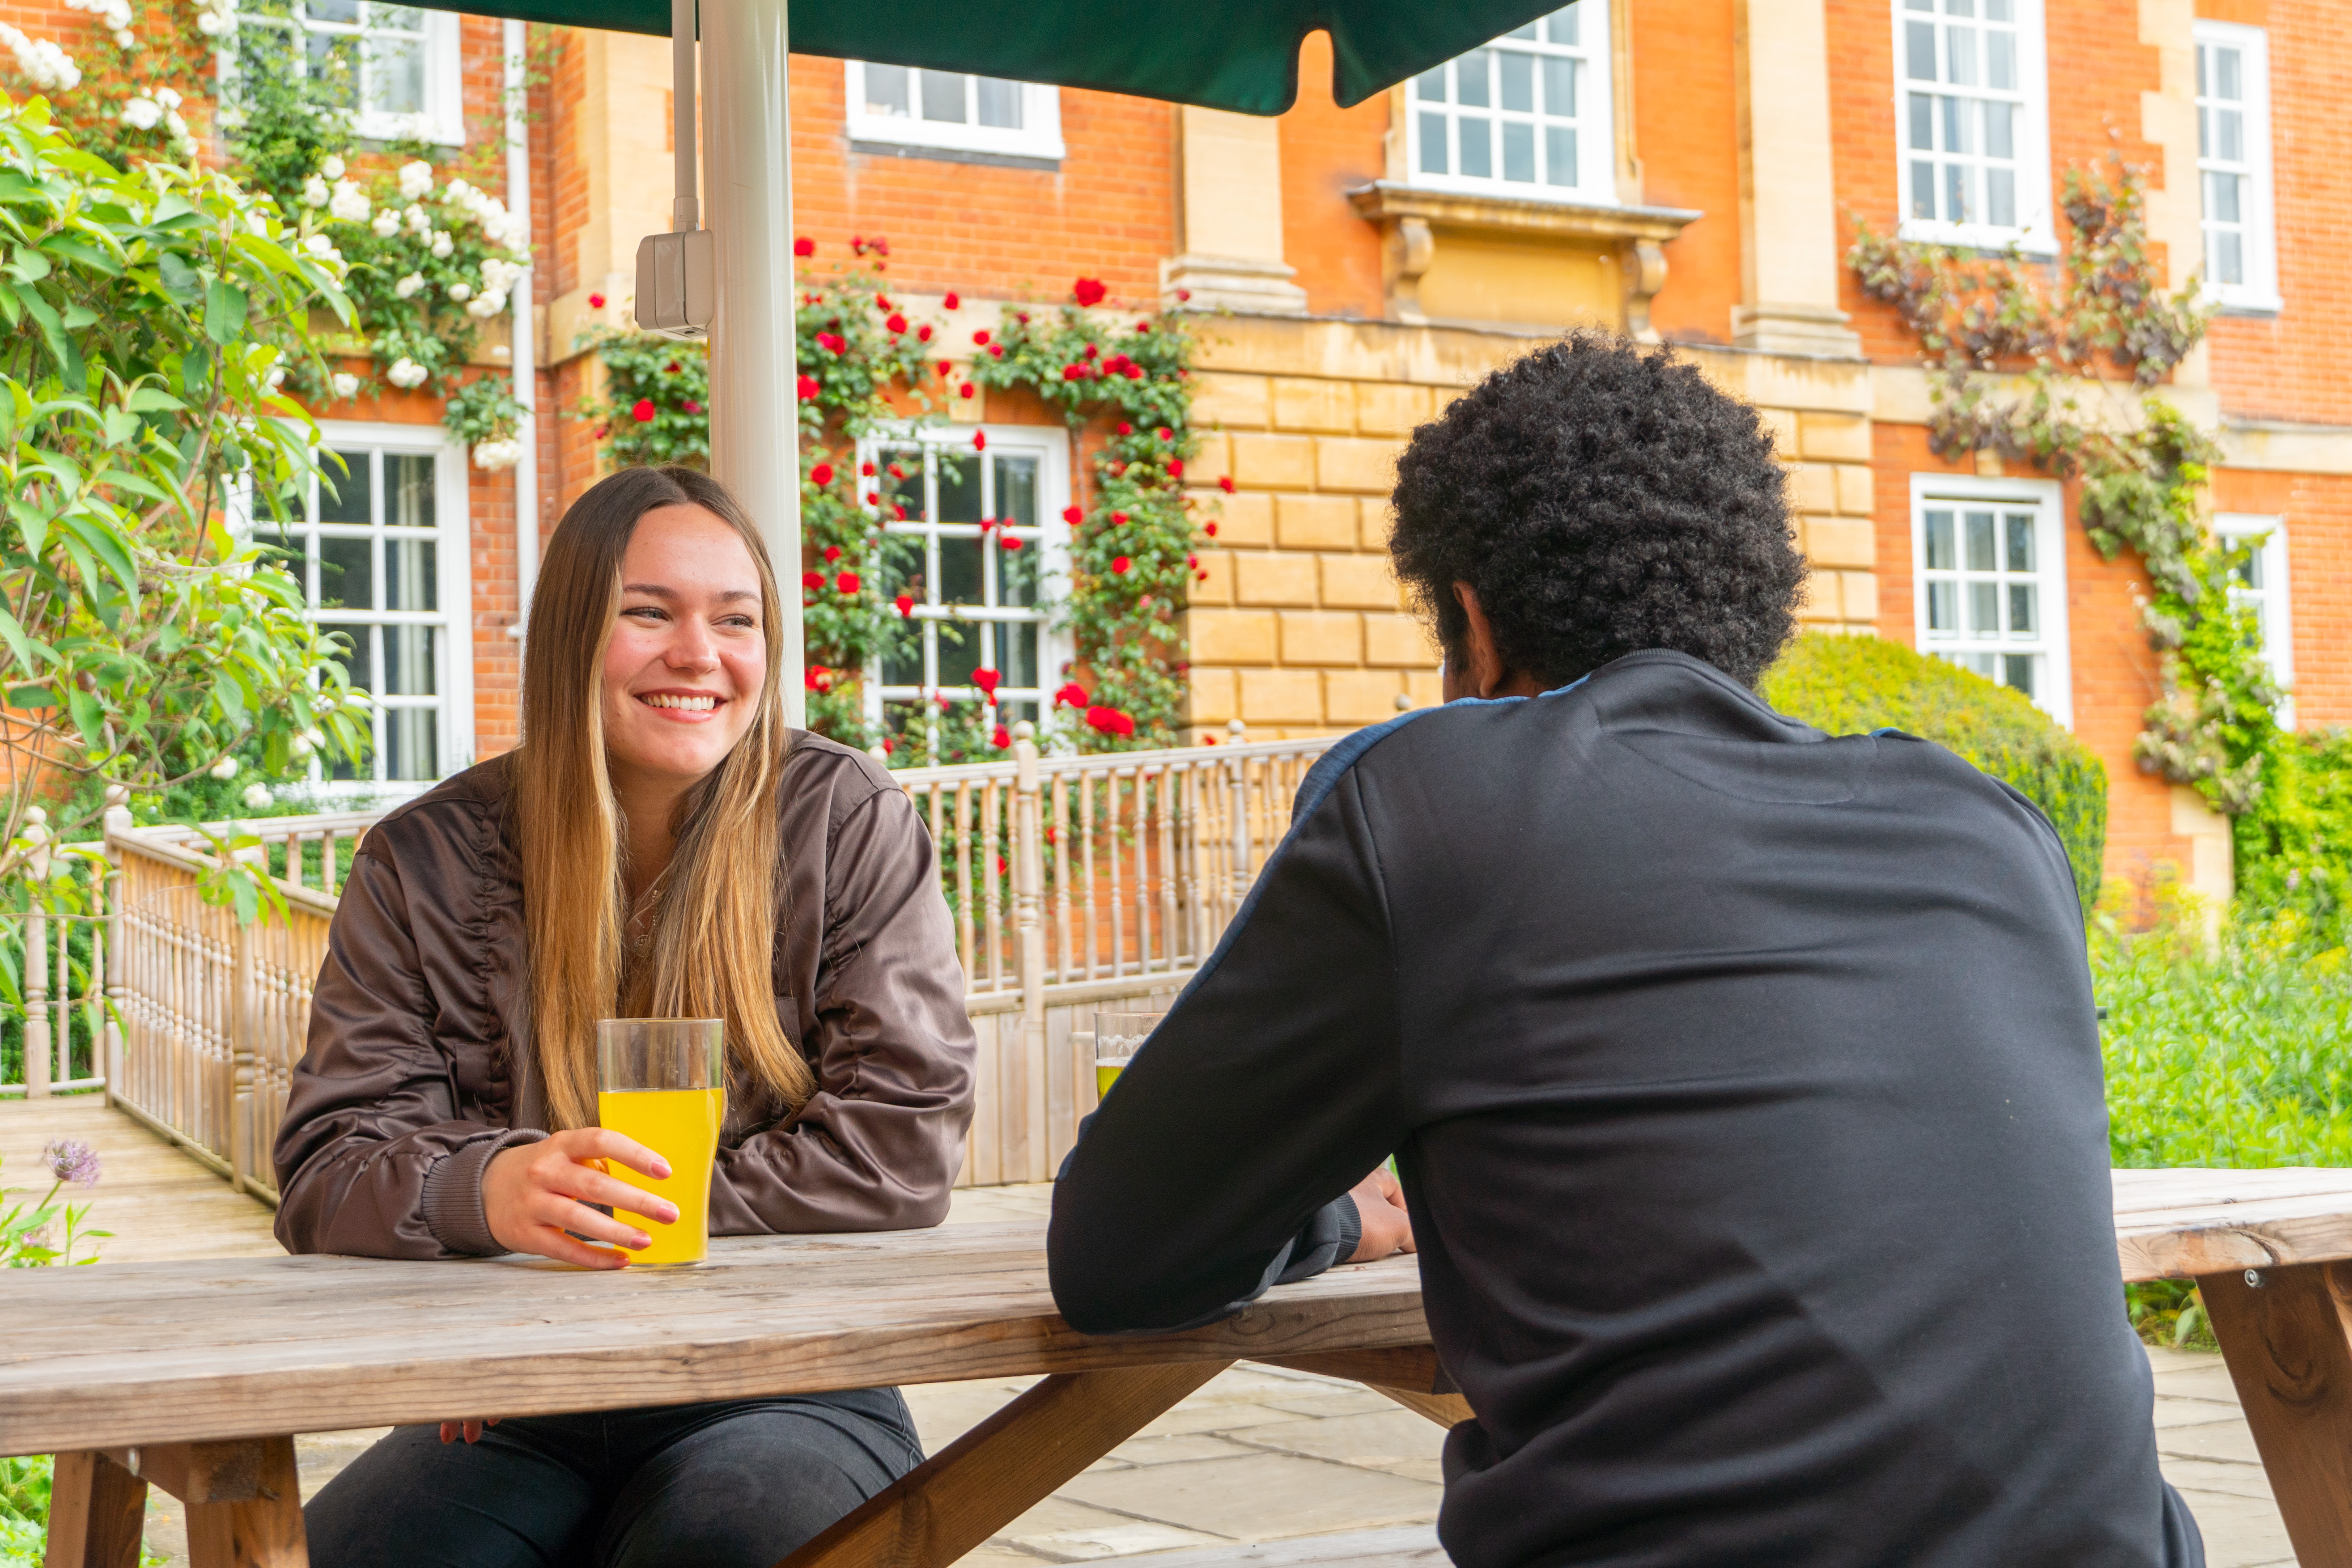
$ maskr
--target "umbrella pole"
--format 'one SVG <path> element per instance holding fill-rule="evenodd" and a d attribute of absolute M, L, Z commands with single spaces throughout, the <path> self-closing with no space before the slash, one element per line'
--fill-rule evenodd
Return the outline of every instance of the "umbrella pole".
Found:
<path fill-rule="evenodd" d="M 707 220 L 716 244 L 717 306 L 709 337 L 712 473 L 735 494 L 761 528 L 778 580 L 780 622 L 769 633 L 782 643 L 785 713 L 794 727 L 804 724 L 794 313 L 789 165 L 787 0 L 705 0 L 701 11 Z"/>

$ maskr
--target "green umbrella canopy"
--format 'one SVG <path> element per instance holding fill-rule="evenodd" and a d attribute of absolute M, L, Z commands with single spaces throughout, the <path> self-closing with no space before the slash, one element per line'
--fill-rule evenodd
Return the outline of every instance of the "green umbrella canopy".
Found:
<path fill-rule="evenodd" d="M 1334 97 L 1346 107 L 1559 7 L 1561 0 L 1208 0 L 1177 5 L 1138 0 L 1033 0 L 1014 7 L 968 0 L 792 0 L 789 26 L 793 51 L 1106 90 L 1257 114 L 1281 113 L 1296 100 L 1297 47 L 1309 31 L 1327 30 L 1334 42 Z M 669 0 L 488 0 L 462 9 L 529 21 L 668 36 Z"/>

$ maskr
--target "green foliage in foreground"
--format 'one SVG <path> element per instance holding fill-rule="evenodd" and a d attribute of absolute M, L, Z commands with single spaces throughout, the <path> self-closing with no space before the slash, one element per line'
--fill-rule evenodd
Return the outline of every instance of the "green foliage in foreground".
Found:
<path fill-rule="evenodd" d="M 2098 899 L 2107 810 L 2106 774 L 2095 755 L 2020 694 L 1945 662 L 1876 637 L 1808 634 L 1798 638 L 1759 684 L 1759 693 L 1776 710 L 1833 735 L 1859 734 L 1887 727 L 1938 743 L 2023 793 L 2042 809 L 2055 826 L 2073 869 L 2083 906 L 2087 912 Z"/>

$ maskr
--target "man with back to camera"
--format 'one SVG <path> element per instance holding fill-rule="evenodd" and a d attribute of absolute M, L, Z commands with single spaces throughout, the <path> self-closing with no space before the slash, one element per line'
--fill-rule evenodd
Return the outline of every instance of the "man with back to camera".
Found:
<path fill-rule="evenodd" d="M 1056 1303 L 1080 1331 L 1156 1330 L 1217 1317 L 1276 1282 L 1419 1244 L 1427 1317 L 1441 1360 L 1477 1415 L 1446 1437 L 1442 1542 L 1464 1568 L 1882 1565 L 1885 1568 L 2191 1568 L 2203 1561 L 2197 1526 L 2157 1469 L 2150 1374 L 2119 1298 L 2100 1056 L 2076 892 L 2055 831 L 2026 799 L 1934 745 L 1892 732 L 1833 739 L 1770 711 L 1751 688 L 1790 636 L 1805 568 L 1792 545 L 1781 472 L 1756 415 L 1663 351 L 1580 333 L 1501 370 L 1417 433 L 1400 462 L 1391 553 L 1445 649 L 1444 706 L 1357 733 L 1327 753 L 1299 789 L 1292 829 L 1228 934 L 1093 1118 L 1056 1186 L 1048 1252 Z M 1394 1151 L 1412 1217 L 1360 1175 Z"/>

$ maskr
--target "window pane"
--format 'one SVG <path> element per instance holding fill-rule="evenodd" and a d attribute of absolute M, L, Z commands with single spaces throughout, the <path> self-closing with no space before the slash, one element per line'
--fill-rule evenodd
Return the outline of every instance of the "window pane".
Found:
<path fill-rule="evenodd" d="M 1906 75 L 1911 80 L 1932 81 L 1937 80 L 1935 39 L 1933 24 L 1912 20 L 1906 23 Z"/>
<path fill-rule="evenodd" d="M 370 37 L 367 44 L 368 78 L 363 97 L 365 109 L 377 112 L 411 115 L 421 113 L 425 107 L 425 47 L 421 39 Z"/>
<path fill-rule="evenodd" d="M 373 599 L 372 542 L 366 538 L 323 538 L 319 540 L 319 601 L 322 606 L 370 610 L 376 608 Z"/>
<path fill-rule="evenodd" d="M 2214 53 L 2216 85 L 2213 96 L 2232 102 L 2243 100 L 2242 52 L 2235 47 L 2216 47 Z"/>
<path fill-rule="evenodd" d="M 1992 31 L 1987 35 L 1987 84 L 1996 89 L 2013 90 L 2018 87 L 2014 35 L 2004 31 Z"/>
<path fill-rule="evenodd" d="M 385 665 L 385 690 L 388 695 L 436 695 L 435 671 L 435 628 L 418 626 L 385 626 L 382 630 Z"/>
<path fill-rule="evenodd" d="M 883 596 L 895 599 L 899 592 L 910 593 L 919 601 L 929 602 L 925 576 L 925 541 L 920 535 L 904 532 L 886 531 L 877 552 Z"/>
<path fill-rule="evenodd" d="M 390 710 L 383 715 L 383 729 L 385 739 L 384 777 L 390 779 L 425 780 L 438 778 L 437 738 L 437 711 L 430 708 L 402 708 Z"/>
<path fill-rule="evenodd" d="M 2213 155 L 2219 160 L 2233 162 L 2244 162 L 2243 113 L 2236 109 L 2219 109 L 2212 111 L 2215 130 L 2215 150 Z"/>
<path fill-rule="evenodd" d="M 1424 112 L 1419 115 L 1420 144 L 1420 169 L 1426 173 L 1444 174 L 1450 172 L 1447 152 L 1447 118 L 1440 113 Z"/>
<path fill-rule="evenodd" d="M 1915 161 L 1910 164 L 1912 189 L 1911 216 L 1918 219 L 1932 220 L 1936 217 L 1935 199 L 1936 193 L 1935 164 L 1925 161 Z"/>
<path fill-rule="evenodd" d="M 386 31 L 418 33 L 424 28 L 424 14 L 418 7 L 401 5 L 370 5 L 366 10 L 367 26 L 371 31 L 382 32 Z"/>
<path fill-rule="evenodd" d="M 1534 57 L 1517 51 L 1498 51 L 1496 56 L 1498 71 L 1501 106 L 1506 110 L 1531 113 L 1535 110 Z"/>
<path fill-rule="evenodd" d="M 1987 186 L 1986 222 L 1996 226 L 2015 227 L 2015 190 L 2013 171 L 1990 166 L 1985 172 Z"/>
<path fill-rule="evenodd" d="M 1533 183 L 1536 178 L 1534 125 L 1521 121 L 1506 121 L 1502 125 L 1503 177 L 1506 181 Z"/>
<path fill-rule="evenodd" d="M 1954 544 L 1954 514 L 1948 510 L 1930 510 L 1926 515 L 1925 530 L 1928 570 L 1952 570 L 1957 564 Z"/>
<path fill-rule="evenodd" d="M 2200 98 L 2208 95 L 2210 89 L 2208 83 L 2210 57 L 2212 51 L 2210 46 L 2200 45 L 2196 50 L 2197 61 L 2196 94 Z"/>
<path fill-rule="evenodd" d="M 1479 48 L 1465 54 L 1455 62 L 1457 100 L 1462 104 L 1481 107 L 1489 107 L 1489 63 L 1493 51 Z"/>
<path fill-rule="evenodd" d="M 437 582 L 436 568 L 436 545 L 430 540 L 387 539 L 384 545 L 385 578 L 384 609 L 398 611 L 433 611 L 437 609 Z"/>
<path fill-rule="evenodd" d="M 1014 82 L 981 77 L 976 83 L 978 122 L 982 126 L 1018 130 L 1024 125 L 1020 85 Z"/>
<path fill-rule="evenodd" d="M 1038 538 L 1000 533 L 992 536 L 996 545 L 998 602 L 1003 606 L 1030 608 L 1039 603 L 1038 583 L 1041 573 L 1042 541 Z M 1004 549 L 1004 540 L 1009 536 L 1017 541 L 1018 549 Z"/>
<path fill-rule="evenodd" d="M 431 528 L 436 523 L 435 491 L 436 459 L 431 455 L 420 454 L 383 454 L 386 493 L 383 523 L 388 527 Z"/>
<path fill-rule="evenodd" d="M 2006 550 L 2005 555 L 2005 569 L 2013 572 L 2032 572 L 2035 570 L 2035 520 L 2032 514 L 2013 514 L 2005 517 Z"/>
<path fill-rule="evenodd" d="M 358 0 L 310 0 L 303 8 L 307 21 L 356 26 L 360 19 Z"/>
<path fill-rule="evenodd" d="M 1490 137 L 1490 123 L 1486 119 L 1465 116 L 1459 121 L 1460 149 L 1460 174 L 1471 177 L 1491 177 L 1493 172 Z"/>
<path fill-rule="evenodd" d="M 966 84 L 969 78 L 964 74 L 924 69 L 919 72 L 922 118 L 929 122 L 966 123 Z"/>
<path fill-rule="evenodd" d="M 941 537 L 937 543 L 940 574 L 940 599 L 943 603 L 976 605 L 984 602 L 981 540 L 976 537 Z"/>
<path fill-rule="evenodd" d="M 318 519 L 321 521 L 368 524 L 373 520 L 370 503 L 371 455 L 368 452 L 335 452 L 320 464 Z"/>
<path fill-rule="evenodd" d="M 2011 635 L 2020 637 L 2032 637 L 2038 630 L 2038 597 L 2036 589 L 2032 584 L 2012 584 L 2009 588 L 2010 624 L 2008 630 Z"/>
<path fill-rule="evenodd" d="M 983 517 L 981 460 L 968 456 L 950 456 L 943 452 L 934 458 L 937 507 L 931 520 L 945 523 L 976 523 Z"/>
<path fill-rule="evenodd" d="M 1916 151 L 1932 151 L 1934 146 L 1933 131 L 1933 114 L 1934 99 L 1931 95 L 1913 93 L 1908 96 L 1909 116 L 1909 146 Z"/>
<path fill-rule="evenodd" d="M 1928 622 L 1930 632 L 1951 634 L 1958 632 L 1957 585 L 1950 582 L 1934 582 L 1927 587 Z"/>
<path fill-rule="evenodd" d="M 1444 103 L 1448 100 L 1447 68 L 1442 65 L 1425 71 L 1413 79 L 1413 96 L 1417 101 L 1432 103 Z"/>
<path fill-rule="evenodd" d="M 1986 0 L 1984 14 L 1989 20 L 2006 22 L 2014 20 L 2013 0 Z"/>
<path fill-rule="evenodd" d="M 371 693 L 379 690 L 373 656 L 372 628 L 364 623 L 320 622 L 320 633 L 338 633 L 351 644 L 350 649 L 334 655 L 346 667 L 349 685 Z"/>
<path fill-rule="evenodd" d="M 909 71 L 908 68 L 868 63 L 864 68 L 866 111 L 870 116 L 909 117 Z"/>
<path fill-rule="evenodd" d="M 1977 54 L 1978 29 L 1966 26 L 1948 26 L 1946 40 L 1948 57 L 1948 82 L 1957 86 L 1979 86 Z"/>
<path fill-rule="evenodd" d="M 943 687 L 971 686 L 973 670 L 992 666 L 978 625 L 934 622 L 938 645 L 938 684 Z"/>
<path fill-rule="evenodd" d="M 1036 496 L 1038 460 L 1032 456 L 999 456 L 995 458 L 995 507 L 998 516 L 1024 527 L 1035 527 L 1039 520 Z"/>
<path fill-rule="evenodd" d="M 1510 31 L 1507 37 L 1529 42 L 1538 42 L 1539 19 L 1526 24 Z"/>
<path fill-rule="evenodd" d="M 1946 165 L 1944 199 L 1947 220 L 1954 222 L 1968 222 L 1972 215 L 1967 190 L 1969 170 L 1965 165 Z"/>
<path fill-rule="evenodd" d="M 1940 99 L 1944 112 L 1944 152 L 1972 153 L 1977 151 L 1973 133 L 1976 117 L 1974 100 L 1950 96 Z"/>
<path fill-rule="evenodd" d="M 1991 582 L 1972 582 L 1969 585 L 1969 632 L 1979 635 L 1997 636 L 2000 631 L 1999 584 Z"/>
<path fill-rule="evenodd" d="M 2007 160 L 2014 157 L 2014 128 L 2015 106 L 2004 103 L 1986 103 L 1982 108 L 1985 130 L 1985 151 L 1990 157 Z"/>
<path fill-rule="evenodd" d="M 1013 686 L 1034 687 L 1040 685 L 1038 653 L 1040 626 L 1034 622 L 1011 624 L 1000 628 L 1000 635 L 1004 644 L 1003 671 L 1005 684 Z"/>
<path fill-rule="evenodd" d="M 2032 698 L 2036 695 L 2035 668 L 2038 662 L 2037 656 L 2031 654 L 2011 654 L 2003 656 L 2003 684 Z"/>
<path fill-rule="evenodd" d="M 357 68 L 360 40 L 356 34 L 331 34 L 312 32 L 306 38 L 307 71 L 323 85 L 328 97 L 335 103 L 348 107 L 356 100 L 359 73 Z"/>
<path fill-rule="evenodd" d="M 1548 183 L 1559 186 L 1573 186 L 1580 183 L 1577 131 L 1571 126 L 1546 125 L 1545 131 L 1546 178 Z"/>
<path fill-rule="evenodd" d="M 2240 177 L 2233 174 L 2208 172 L 2206 176 L 2206 217 L 2210 223 L 2236 224 L 2242 221 L 2240 195 L 2242 182 Z"/>
<path fill-rule="evenodd" d="M 1964 17 L 1973 16 L 1974 11 L 1971 0 L 1948 0 L 1947 11 L 1949 16 Z"/>
<path fill-rule="evenodd" d="M 1969 512 L 1965 517 L 1968 570 L 1988 572 L 1996 570 L 1994 514 L 1988 512 Z"/>
<path fill-rule="evenodd" d="M 1580 44 L 1580 20 L 1577 5 L 1572 4 L 1553 13 L 1548 20 L 1547 30 L 1549 40 L 1552 44 L 1574 47 Z"/>
<path fill-rule="evenodd" d="M 1577 112 L 1576 96 L 1577 61 L 1559 57 L 1545 57 L 1542 61 L 1543 113 L 1560 118 L 1573 118 Z"/>
<path fill-rule="evenodd" d="M 2244 283 L 2245 277 L 2242 236 L 2236 233 L 2218 232 L 2213 235 L 2214 265 L 2212 268 L 2215 282 L 2233 285 Z"/>

